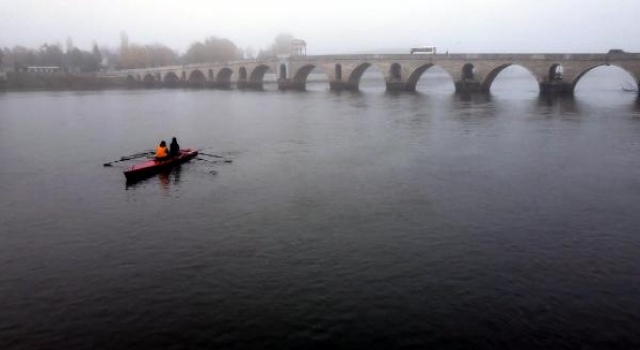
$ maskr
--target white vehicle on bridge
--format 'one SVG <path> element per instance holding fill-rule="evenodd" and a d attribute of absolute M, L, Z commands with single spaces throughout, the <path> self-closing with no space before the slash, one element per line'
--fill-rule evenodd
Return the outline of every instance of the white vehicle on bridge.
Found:
<path fill-rule="evenodd" d="M 417 47 L 411 48 L 410 54 L 411 53 L 412 54 L 416 53 L 425 54 L 436 54 L 436 47 L 434 46 L 424 46 L 422 47 Z"/>

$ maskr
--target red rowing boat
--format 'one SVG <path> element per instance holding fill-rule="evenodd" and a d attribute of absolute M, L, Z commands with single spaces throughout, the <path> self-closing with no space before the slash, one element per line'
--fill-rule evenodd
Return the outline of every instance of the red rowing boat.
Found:
<path fill-rule="evenodd" d="M 133 181 L 145 178 L 162 171 L 167 170 L 190 160 L 198 155 L 198 151 L 194 149 L 189 148 L 187 149 L 181 149 L 180 154 L 176 157 L 170 158 L 166 160 L 160 160 L 152 159 L 144 161 L 127 168 L 124 172 L 127 181 Z"/>

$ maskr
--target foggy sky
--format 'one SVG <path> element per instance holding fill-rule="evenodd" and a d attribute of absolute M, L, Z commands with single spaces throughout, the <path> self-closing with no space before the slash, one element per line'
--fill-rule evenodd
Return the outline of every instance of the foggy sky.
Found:
<path fill-rule="evenodd" d="M 241 48 L 251 47 L 255 50 L 268 47 L 278 33 L 288 33 L 307 41 L 307 54 L 316 54 L 378 52 L 408 52 L 409 47 L 430 45 L 437 46 L 439 51 L 460 52 L 604 52 L 611 48 L 621 48 L 629 52 L 640 52 L 640 0 L 368 0 L 323 0 L 319 1 L 285 0 L 254 1 L 244 0 L 62 0 L 0 0 L 0 47 L 11 47 L 20 44 L 34 49 L 45 43 L 60 43 L 63 47 L 68 36 L 78 48 L 90 49 L 93 41 L 114 48 L 118 46 L 121 32 L 126 32 L 130 43 L 145 44 L 162 43 L 183 53 L 191 43 L 212 36 L 228 38 Z"/>

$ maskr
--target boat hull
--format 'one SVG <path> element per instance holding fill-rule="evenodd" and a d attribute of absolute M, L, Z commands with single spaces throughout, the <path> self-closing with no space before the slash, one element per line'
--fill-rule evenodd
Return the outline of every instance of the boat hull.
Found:
<path fill-rule="evenodd" d="M 192 159 L 198 155 L 198 151 L 194 149 L 180 149 L 180 155 L 170 159 L 160 161 L 153 159 L 138 163 L 126 169 L 124 172 L 125 177 L 128 182 L 140 180 L 151 176 L 163 171 L 169 170 L 176 166 L 186 162 Z"/>

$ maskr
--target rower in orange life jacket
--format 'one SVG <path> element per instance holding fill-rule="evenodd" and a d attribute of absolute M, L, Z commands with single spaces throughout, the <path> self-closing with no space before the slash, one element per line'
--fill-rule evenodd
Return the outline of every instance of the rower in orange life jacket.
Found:
<path fill-rule="evenodd" d="M 168 159 L 168 150 L 165 142 L 163 139 L 159 145 L 156 150 L 156 155 L 155 153 L 156 160 L 163 160 Z"/>

